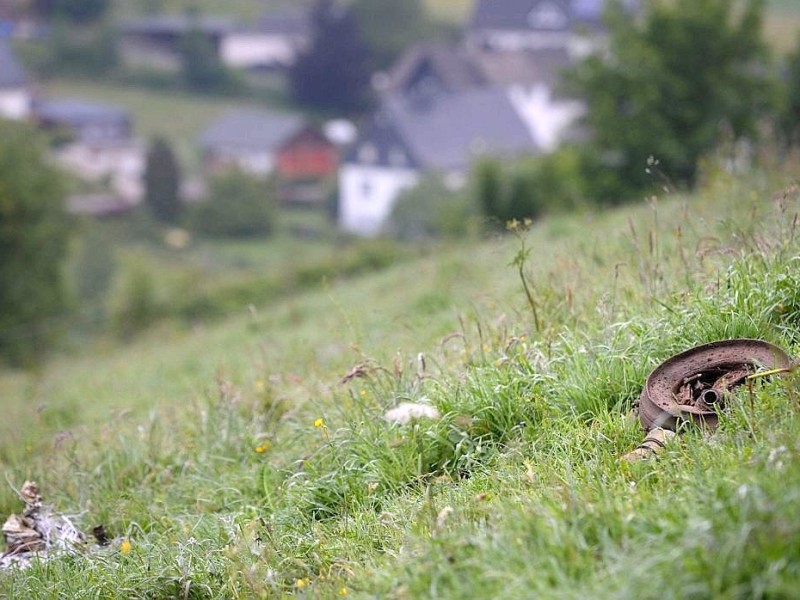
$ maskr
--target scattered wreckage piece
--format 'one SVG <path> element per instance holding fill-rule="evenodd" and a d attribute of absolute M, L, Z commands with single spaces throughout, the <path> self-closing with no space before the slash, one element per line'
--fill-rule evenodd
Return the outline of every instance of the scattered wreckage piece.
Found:
<path fill-rule="evenodd" d="M 2 527 L 7 547 L 5 552 L 0 555 L 0 570 L 11 566 L 28 567 L 35 558 L 45 558 L 50 552 L 69 551 L 82 547 L 87 539 L 72 523 L 67 517 L 54 514 L 48 505 L 43 504 L 37 484 L 27 480 L 17 494 L 24 505 L 23 513 L 10 515 Z"/>
<path fill-rule="evenodd" d="M 691 422 L 711 430 L 717 426 L 719 413 L 731 401 L 733 389 L 757 377 L 787 372 L 793 369 L 795 365 L 790 357 L 779 347 L 764 341 L 752 339 L 732 339 L 708 343 L 690 349 L 673 356 L 654 369 L 648 376 L 637 404 L 640 422 L 647 433 L 645 440 L 638 448 L 622 457 L 626 461 L 640 460 L 663 449 L 665 440 L 669 438 L 665 432 L 676 433 L 682 423 Z"/>

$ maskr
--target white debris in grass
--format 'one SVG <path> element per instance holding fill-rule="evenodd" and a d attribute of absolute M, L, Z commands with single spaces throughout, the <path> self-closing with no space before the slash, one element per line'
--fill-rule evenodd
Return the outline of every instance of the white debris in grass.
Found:
<path fill-rule="evenodd" d="M 413 420 L 423 418 L 438 419 L 440 415 L 436 408 L 428 404 L 422 403 L 403 402 L 394 408 L 389 410 L 384 414 L 384 418 L 389 421 L 400 424 L 407 424 Z"/>
<path fill-rule="evenodd" d="M 72 523 L 68 517 L 54 514 L 49 506 L 43 504 L 37 485 L 33 482 L 27 480 L 17 494 L 25 506 L 21 515 L 13 514 L 8 517 L 2 528 L 7 547 L 5 552 L 0 555 L 0 569 L 16 566 L 23 568 L 30 566 L 35 559 L 45 558 L 55 553 L 74 550 L 85 543 L 85 536 Z"/>

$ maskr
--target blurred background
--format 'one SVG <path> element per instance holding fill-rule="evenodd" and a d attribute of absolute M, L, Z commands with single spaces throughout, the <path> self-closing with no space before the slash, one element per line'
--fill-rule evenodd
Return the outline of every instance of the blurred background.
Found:
<path fill-rule="evenodd" d="M 689 190 L 716 170 L 744 171 L 765 160 L 783 161 L 794 150 L 800 117 L 800 4 L 792 0 L 747 1 L 459 0 L 228 0 L 0 0 L 0 361 L 11 366 L 34 366 L 50 353 L 125 341 L 164 320 L 189 326 L 313 286 L 426 253 L 438 244 L 504 230 L 506 222 L 643 200 L 655 190 Z"/>

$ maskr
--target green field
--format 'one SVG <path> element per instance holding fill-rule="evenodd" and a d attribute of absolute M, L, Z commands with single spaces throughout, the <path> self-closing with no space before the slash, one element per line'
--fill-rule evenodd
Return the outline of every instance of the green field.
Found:
<path fill-rule="evenodd" d="M 797 216 L 800 206 L 795 164 L 782 175 L 756 170 L 737 179 L 712 170 L 697 195 L 665 195 L 629 209 L 546 219 L 524 232 L 438 245 L 416 260 L 397 262 L 369 275 L 323 281 L 285 297 L 237 307 L 225 321 L 195 321 L 189 328 L 164 322 L 125 345 L 83 349 L 52 361 L 35 373 L 0 372 L 0 463 L 9 485 L 35 479 L 47 500 L 86 531 L 101 523 L 114 539 L 111 548 L 55 558 L 24 571 L 0 573 L 0 596 L 12 598 L 249 598 L 253 597 L 522 598 L 713 598 L 792 597 L 800 585 L 800 453 L 796 377 L 776 379 L 741 392 L 712 436 L 690 429 L 657 460 L 627 465 L 616 460 L 642 440 L 638 424 L 627 414 L 649 371 L 668 355 L 722 337 L 758 337 L 800 354 Z M 400 425 L 383 419 L 384 411 L 405 401 L 435 406 L 440 416 Z M 522 265 L 541 327 L 537 329 L 513 262 L 523 240 L 530 252 Z M 0 516 L 21 510 L 8 484 L 0 489 Z"/>

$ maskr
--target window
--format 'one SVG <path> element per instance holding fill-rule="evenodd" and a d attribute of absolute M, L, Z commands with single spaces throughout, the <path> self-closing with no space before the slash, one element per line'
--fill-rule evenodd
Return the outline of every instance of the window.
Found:
<path fill-rule="evenodd" d="M 373 188 L 371 181 L 368 179 L 364 179 L 361 184 L 361 195 L 364 200 L 369 200 L 372 194 Z"/>

